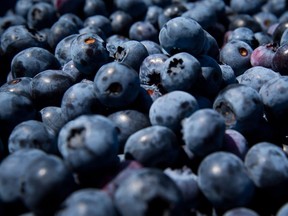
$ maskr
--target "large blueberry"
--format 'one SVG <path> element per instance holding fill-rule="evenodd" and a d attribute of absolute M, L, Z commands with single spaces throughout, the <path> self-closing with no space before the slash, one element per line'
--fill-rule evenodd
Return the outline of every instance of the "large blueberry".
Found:
<path fill-rule="evenodd" d="M 82 115 L 68 122 L 61 129 L 58 138 L 58 147 L 61 154 L 66 162 L 71 168 L 73 171 L 82 173 L 87 172 L 103 170 L 114 165 L 117 157 L 119 146 L 116 127 L 114 123 L 106 117 L 99 115 Z"/>
<path fill-rule="evenodd" d="M 183 139 L 187 147 L 196 155 L 202 157 L 219 150 L 222 148 L 224 140 L 225 126 L 225 122 L 223 117 L 218 113 L 215 110 L 208 108 L 204 109 L 201 109 L 194 112 L 188 117 L 183 120 L 182 125 L 182 129 Z"/>
<path fill-rule="evenodd" d="M 209 201 L 211 202 L 216 209 L 227 210 L 237 207 L 242 206 L 246 206 L 251 203 L 253 197 L 255 192 L 255 186 L 253 182 L 249 177 L 243 162 L 240 158 L 231 153 L 219 151 L 208 155 L 208 156 L 203 159 L 199 166 L 198 173 L 198 183 L 201 190 Z"/>
<path fill-rule="evenodd" d="M 206 37 L 203 29 L 198 22 L 191 18 L 180 17 L 176 17 L 168 21 L 161 29 L 159 34 L 159 38 L 160 44 L 165 50 L 167 52 L 172 55 L 181 52 L 187 52 L 193 55 L 197 55 L 202 54 L 205 43 Z"/>
<path fill-rule="evenodd" d="M 117 62 L 114 62 L 103 65 L 98 71 L 94 79 L 94 86 L 96 94 L 100 101 L 100 102 L 109 107 L 117 107 L 126 106 L 132 103 L 137 97 L 140 91 L 140 81 L 137 72 L 132 68 L 122 63 Z"/>
<path fill-rule="evenodd" d="M 186 92 L 182 91 L 173 91 L 166 94 L 154 101 L 150 109 L 149 113 L 149 117 L 152 125 L 160 125 L 165 126 L 171 129 L 176 132 L 176 133 L 180 131 L 181 127 L 181 123 L 184 118 L 188 117 L 199 108 L 196 98 L 192 95 Z"/>

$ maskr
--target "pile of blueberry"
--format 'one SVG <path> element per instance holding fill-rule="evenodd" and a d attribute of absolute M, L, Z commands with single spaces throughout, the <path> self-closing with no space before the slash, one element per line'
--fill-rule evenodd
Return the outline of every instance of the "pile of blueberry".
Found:
<path fill-rule="evenodd" d="M 187 216 L 288 216 L 288 2 L 284 0 L 72 0 L 17 0 L 1 2 L 0 21 L 0 215 L 9 216 Z"/>

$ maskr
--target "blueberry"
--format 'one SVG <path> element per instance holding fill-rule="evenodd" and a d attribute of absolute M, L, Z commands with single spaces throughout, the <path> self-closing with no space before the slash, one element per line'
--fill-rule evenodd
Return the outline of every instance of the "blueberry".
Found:
<path fill-rule="evenodd" d="M 140 67 L 139 73 L 140 83 L 143 84 L 147 85 L 151 85 L 156 84 L 154 85 L 159 86 L 161 83 L 161 78 L 160 76 L 164 63 L 168 58 L 169 57 L 164 54 L 160 54 L 151 54 L 144 59 Z"/>
<path fill-rule="evenodd" d="M 158 42 L 158 31 L 150 22 L 146 21 L 137 21 L 132 24 L 129 30 L 129 37 L 130 39 L 139 41 L 146 40 L 150 40 L 156 42 Z"/>
<path fill-rule="evenodd" d="M 20 123 L 13 129 L 9 137 L 8 144 L 9 153 L 13 153 L 20 150 L 20 149 L 31 148 L 35 148 L 40 149 L 48 153 L 57 153 L 57 148 L 54 142 L 53 137 L 51 137 L 47 130 L 45 126 L 42 122 L 34 120 L 29 120 Z"/>
<path fill-rule="evenodd" d="M 153 41 L 149 40 L 142 40 L 144 41 L 140 41 L 145 47 L 147 50 L 149 55 L 156 54 L 162 54 L 163 52 L 161 46 L 157 43 Z"/>
<path fill-rule="evenodd" d="M 140 42 L 135 40 L 129 40 L 120 45 L 116 47 L 116 52 L 114 53 L 114 57 L 115 61 L 123 63 L 128 65 L 133 68 L 138 72 L 139 72 L 140 65 L 141 65 L 143 61 L 149 54 L 147 50 L 144 45 Z"/>
<path fill-rule="evenodd" d="M 65 20 L 67 22 L 71 22 L 76 25 L 77 28 L 79 29 L 83 28 L 84 24 L 84 23 L 80 17 L 73 13 L 66 13 L 62 15 L 61 15 L 58 20 L 58 21 L 60 20 L 61 21 Z"/>
<path fill-rule="evenodd" d="M 166 94 L 154 101 L 150 109 L 149 113 L 149 117 L 152 125 L 160 125 L 165 126 L 176 132 L 176 133 L 180 131 L 181 127 L 181 123 L 184 118 L 188 117 L 198 109 L 198 105 L 197 101 L 194 96 L 186 92 L 182 91 L 173 91 Z"/>
<path fill-rule="evenodd" d="M 133 23 L 133 19 L 130 15 L 130 14 L 125 12 L 121 10 L 116 10 L 116 11 L 112 13 L 109 17 L 110 21 L 111 19 L 111 24 L 112 30 L 114 34 L 119 34 L 124 36 L 128 36 L 129 31 L 130 27 Z"/>
<path fill-rule="evenodd" d="M 254 32 L 260 32 L 262 30 L 261 26 L 251 15 L 247 14 L 243 13 L 245 14 L 236 14 L 231 20 L 228 25 L 229 25 L 228 28 L 229 30 L 233 30 L 239 27 L 247 27 L 253 31 Z"/>
<path fill-rule="evenodd" d="M 114 198 L 114 202 L 116 207 L 120 214 L 124 216 L 133 215 L 161 215 L 165 214 L 172 215 L 183 215 L 183 200 L 181 192 L 173 180 L 166 175 L 162 172 L 155 169 L 144 168 L 140 169 L 130 176 L 124 180 L 122 184 L 117 188 Z"/>
<path fill-rule="evenodd" d="M 117 9 L 122 10 L 127 13 L 131 15 L 135 20 L 143 18 L 145 16 L 147 9 L 147 5 L 144 0 L 115 0 L 114 3 Z"/>
<path fill-rule="evenodd" d="M 225 130 L 225 125 L 224 118 L 218 113 L 215 110 L 208 108 L 204 109 L 201 109 L 194 112 L 188 117 L 183 120 L 182 125 L 182 136 L 185 144 L 189 149 L 192 153 L 198 156 L 203 157 L 213 152 L 220 150 L 223 146 Z"/>
<path fill-rule="evenodd" d="M 32 47 L 23 50 L 13 57 L 12 61 L 11 62 L 11 69 L 13 77 L 13 78 L 26 77 L 30 77 L 32 78 L 39 73 L 45 70 L 52 69 L 60 69 L 60 63 L 58 60 L 52 53 L 45 49 L 40 47 Z"/>
<path fill-rule="evenodd" d="M 222 63 L 230 65 L 234 71 L 236 76 L 240 75 L 246 70 L 251 67 L 250 61 L 250 57 L 253 51 L 253 50 L 250 45 L 243 41 L 237 40 L 232 40 L 228 42 L 224 45 L 224 46 L 220 51 L 220 60 Z"/>
<path fill-rule="evenodd" d="M 73 60 L 68 61 L 66 64 L 63 65 L 62 70 L 64 74 L 66 74 L 71 77 L 72 81 L 72 83 L 76 83 L 80 81 L 85 77 L 83 73 L 82 73 L 76 68 L 74 63 Z"/>
<path fill-rule="evenodd" d="M 168 21 L 161 29 L 159 34 L 159 38 L 160 44 L 164 49 L 167 52 L 171 55 L 181 52 L 187 52 L 193 55 L 197 55 L 202 54 L 205 43 L 206 37 L 203 29 L 200 24 L 191 18 L 181 17 L 177 17 Z"/>
<path fill-rule="evenodd" d="M 222 74 L 222 82 L 221 89 L 225 88 L 227 86 L 230 84 L 234 84 L 238 82 L 236 79 L 236 75 L 235 75 L 234 71 L 231 66 L 223 64 L 221 64 L 220 66 L 219 64 Z"/>
<path fill-rule="evenodd" d="M 147 10 L 145 17 L 145 19 L 143 20 L 150 22 L 154 27 L 158 29 L 159 25 L 158 27 L 158 19 L 161 14 L 163 14 L 163 8 L 161 8 L 161 7 L 154 4 L 155 5 L 150 5 Z"/>
<path fill-rule="evenodd" d="M 231 209 L 225 212 L 223 216 L 238 216 L 242 215 L 249 216 L 261 216 L 258 213 L 251 209 L 244 207 L 237 207 L 232 209 Z"/>
<path fill-rule="evenodd" d="M 50 70 L 45 70 L 39 73 L 35 76 L 33 78 L 31 82 L 31 93 L 33 102 L 36 107 L 36 108 L 41 109 L 46 106 L 60 106 L 60 105 L 63 95 L 68 88 L 73 84 L 72 82 L 72 78 L 61 70 L 54 70 L 48 69 Z"/>
<path fill-rule="evenodd" d="M 244 207 L 251 203 L 253 197 L 255 193 L 255 186 L 253 182 L 249 177 L 246 171 L 246 169 L 242 160 L 234 154 L 226 152 L 218 151 L 207 156 L 202 160 L 199 166 L 198 173 L 198 184 L 201 190 L 205 196 L 213 205 L 217 209 L 224 211 L 234 208 L 239 206 Z"/>
<path fill-rule="evenodd" d="M 239 27 L 235 29 L 234 29 L 228 37 L 228 41 L 236 40 L 240 40 L 246 42 L 252 49 L 256 48 L 259 44 L 254 35 L 254 32 L 250 29 L 247 27 Z"/>
<path fill-rule="evenodd" d="M 197 81 L 201 74 L 201 66 L 199 62 L 195 57 L 190 54 L 185 52 L 181 52 L 174 55 L 169 58 L 164 62 L 163 69 L 162 69 L 160 74 L 161 78 L 161 83 L 165 90 L 169 92 L 175 90 L 179 90 L 188 91 L 194 85 L 198 82 Z"/>
<path fill-rule="evenodd" d="M 77 34 L 73 34 L 64 38 L 56 45 L 55 50 L 54 52 L 55 56 L 61 65 L 62 66 L 63 66 L 71 60 L 72 60 L 70 49 L 72 41 L 79 35 Z"/>
<path fill-rule="evenodd" d="M 288 54 L 287 56 L 288 43 L 284 43 L 284 44 L 277 48 L 275 53 L 272 59 L 272 69 L 277 72 L 278 72 L 282 75 L 288 75 L 287 71 L 288 67 L 287 63 L 286 63 Z"/>
<path fill-rule="evenodd" d="M 261 25 L 263 31 L 266 32 L 267 32 L 268 28 L 272 25 L 278 22 L 278 17 L 274 14 L 270 12 L 261 11 L 257 13 L 253 16 L 256 21 Z"/>
<path fill-rule="evenodd" d="M 104 16 L 108 14 L 107 7 L 106 9 L 105 1 L 101 0 L 85 0 L 85 4 L 83 8 L 83 12 L 86 18 L 87 17 L 92 16 L 97 14 L 100 15 L 104 15 Z"/>
<path fill-rule="evenodd" d="M 260 0 L 256 0 L 252 2 L 249 2 L 249 3 L 245 0 L 231 0 L 230 5 L 231 9 L 237 13 L 253 14 L 261 10 L 261 7 L 264 5 L 265 1 Z"/>
<path fill-rule="evenodd" d="M 267 43 L 269 44 L 264 44 L 259 46 L 253 50 L 250 58 L 250 62 L 252 66 L 262 66 L 268 68 L 272 68 L 272 64 L 275 53 L 277 49 L 277 47 L 276 45 L 272 43 Z"/>
<path fill-rule="evenodd" d="M 276 216 L 283 216 L 287 215 L 288 211 L 288 204 L 286 203 L 282 205 L 278 210 Z"/>
<path fill-rule="evenodd" d="M 94 86 L 96 95 L 99 99 L 101 103 L 109 107 L 117 107 L 126 106 L 132 103 L 137 97 L 140 91 L 140 83 L 139 78 L 137 73 L 134 69 L 130 67 L 125 64 L 117 62 L 114 62 L 103 65 L 98 71 L 94 79 Z"/>
<path fill-rule="evenodd" d="M 272 79 L 280 76 L 279 74 L 272 70 L 261 66 L 254 66 L 256 67 L 252 67 L 244 72 L 241 76 L 239 80 L 239 83 L 242 84 L 249 86 L 253 88 L 259 92 L 260 88 L 267 82 Z"/>
<path fill-rule="evenodd" d="M 119 144 L 117 134 L 117 130 L 115 125 L 109 118 L 96 114 L 94 115 L 82 115 L 68 122 L 61 129 L 58 138 L 58 148 L 65 161 L 73 171 L 77 173 L 98 172 L 102 170 L 108 169 L 115 165 L 119 148 Z"/>
<path fill-rule="evenodd" d="M 54 214 L 57 210 L 66 197 L 70 194 L 75 190 L 76 186 L 72 173 L 62 159 L 56 156 L 52 155 L 43 155 L 42 157 L 38 157 L 34 162 L 33 166 L 29 167 L 23 176 L 21 187 L 21 199 L 27 207 L 29 209 L 36 214 Z"/>
<path fill-rule="evenodd" d="M 258 32 L 254 33 L 254 36 L 258 42 L 259 46 L 260 45 L 268 44 L 272 42 L 272 37 L 269 33 L 268 35 L 268 32 Z M 270 28 L 269 26 L 269 29 L 273 27 L 272 26 L 276 24 L 273 24 L 273 25 L 272 24 Z"/>
<path fill-rule="evenodd" d="M 98 215 L 115 216 L 117 215 L 116 210 L 116 209 L 112 200 L 108 195 L 108 194 L 98 189 L 91 188 L 87 188 L 85 189 L 81 189 L 74 192 L 65 199 L 61 206 L 61 210 L 59 210 L 56 214 L 56 216 L 85 216 Z"/>
<path fill-rule="evenodd" d="M 151 126 L 148 116 L 138 111 L 134 110 L 122 110 L 113 113 L 107 116 L 111 121 L 113 121 L 116 126 L 118 130 L 118 139 L 120 147 L 120 152 L 123 152 L 124 146 L 126 142 L 130 135 L 141 129 Z"/>
<path fill-rule="evenodd" d="M 22 149 L 12 154 L 8 155 L 1 163 L 0 168 L 0 181 L 1 185 L 0 190 L 0 194 L 2 202 L 9 206 L 8 208 L 11 215 L 15 215 L 18 214 L 23 213 L 27 210 L 24 205 L 21 199 L 21 184 L 23 180 L 23 177 L 28 169 L 30 169 L 35 160 L 36 160 L 46 154 L 42 151 L 37 149 Z"/>
<path fill-rule="evenodd" d="M 81 34 L 74 39 L 71 44 L 70 53 L 71 51 L 71 57 L 77 69 L 81 72 L 88 75 L 95 75 L 97 70 L 104 64 L 108 62 L 109 60 L 109 56 L 108 52 L 105 47 L 105 43 L 103 39 L 96 34 L 90 33 L 83 33 L 85 34 Z M 94 60 L 96 59 L 97 61 Z"/>
<path fill-rule="evenodd" d="M 170 129 L 164 126 L 156 125 L 141 129 L 130 135 L 125 144 L 124 149 L 125 158 L 128 160 L 135 160 L 144 166 L 149 167 L 167 168 L 167 167 L 175 165 L 178 159 L 180 150 L 180 145 L 178 145 L 177 138 L 174 132 Z"/>
<path fill-rule="evenodd" d="M 2 34 L 5 30 L 11 26 L 18 25 L 25 25 L 26 21 L 22 16 L 14 14 L 12 14 L 10 15 L 4 16 L 0 18 L 0 35 L 2 35 Z"/>
<path fill-rule="evenodd" d="M 100 28 L 95 26 L 95 27 L 91 25 L 84 27 L 80 29 L 79 30 L 79 34 L 92 33 L 97 34 L 99 36 L 105 41 L 107 40 L 107 38 L 104 32 Z"/>
<path fill-rule="evenodd" d="M 66 90 L 61 101 L 61 104 L 62 116 L 66 122 L 73 119 L 81 115 L 86 114 L 90 114 L 103 113 L 104 109 L 104 106 L 100 103 L 98 97 L 97 99 L 96 93 L 94 89 L 94 85 L 93 81 L 87 80 L 83 80 L 77 83 L 76 83 L 70 87 Z"/>
<path fill-rule="evenodd" d="M 30 84 L 32 80 L 32 78 L 28 77 L 22 77 L 20 78 L 12 79 L 4 84 L 0 87 L 0 91 L 10 92 L 22 95 L 31 99 L 31 86 Z"/>
<path fill-rule="evenodd" d="M 35 4 L 28 10 L 27 17 L 27 23 L 30 28 L 34 28 L 38 30 L 40 30 L 44 28 L 48 28 L 52 26 L 54 22 L 58 19 L 55 7 L 50 3 L 42 2 L 40 2 Z"/>
<path fill-rule="evenodd" d="M 85 19 L 84 22 L 84 27 L 89 26 L 93 27 L 94 28 L 100 28 L 104 33 L 106 37 L 110 36 L 112 33 L 112 28 L 110 20 L 106 16 L 100 15 L 93 15 L 95 16 L 90 16 Z"/>

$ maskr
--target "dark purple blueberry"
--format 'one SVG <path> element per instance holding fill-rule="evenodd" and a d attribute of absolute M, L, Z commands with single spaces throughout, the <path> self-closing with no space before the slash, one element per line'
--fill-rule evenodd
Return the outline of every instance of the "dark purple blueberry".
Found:
<path fill-rule="evenodd" d="M 60 69 L 61 66 L 59 61 L 58 60 L 52 53 L 45 49 L 40 47 L 32 47 L 25 49 L 20 52 L 16 55 L 13 58 L 11 62 L 11 69 L 13 77 L 14 78 L 26 77 L 30 77 L 32 78 L 36 75 L 45 70 L 52 69 Z"/>
<path fill-rule="evenodd" d="M 131 67 L 139 73 L 139 68 L 143 61 L 149 54 L 147 50 L 144 45 L 140 42 L 135 40 L 130 40 L 128 41 L 123 43 L 117 46 L 115 52 L 113 56 L 115 60 L 115 61 L 123 63 Z"/>
<path fill-rule="evenodd" d="M 65 121 L 68 121 L 73 119 L 81 115 L 88 114 L 104 113 L 103 112 L 104 108 L 103 106 L 99 101 L 96 95 L 96 93 L 94 89 L 94 85 L 93 81 L 87 80 L 83 80 L 77 83 L 76 83 L 67 89 L 64 94 L 61 103 L 62 116 Z"/>
<path fill-rule="evenodd" d="M 5 204 L 8 211 L 11 215 L 18 215 L 28 211 L 21 199 L 21 186 L 23 179 L 23 177 L 27 171 L 27 170 L 32 168 L 35 160 L 42 157 L 46 154 L 42 150 L 36 149 L 22 149 L 12 154 L 10 154 L 1 162 L 0 169 L 0 181 L 1 185 L 0 190 L 1 201 Z"/>
<path fill-rule="evenodd" d="M 117 214 L 116 209 L 113 202 L 111 197 L 105 192 L 99 189 L 89 188 L 85 188 L 76 191 L 69 195 L 64 201 L 61 205 L 60 211 L 57 211 L 56 216 L 88 216 L 95 215 L 116 216 Z"/>
<path fill-rule="evenodd" d="M 94 28 L 100 28 L 104 33 L 106 37 L 109 37 L 112 33 L 112 28 L 111 21 L 106 16 L 100 15 L 93 15 L 95 16 L 90 16 L 85 19 L 84 22 L 84 27 L 90 26 Z"/>
<path fill-rule="evenodd" d="M 81 15 L 83 11 L 79 10 L 80 8 L 84 9 L 83 8 L 85 4 L 85 0 L 76 0 L 78 1 L 72 0 L 52 0 L 53 4 L 59 14 L 60 12 L 61 16 L 63 14 L 70 13 L 74 13 L 78 15 Z"/>
<path fill-rule="evenodd" d="M 109 54 L 105 47 L 106 45 L 104 41 L 101 37 L 96 34 L 92 33 L 85 33 L 79 35 L 71 42 L 71 46 L 70 50 L 71 54 L 71 57 L 77 69 L 81 72 L 88 75 L 94 76 L 99 68 L 104 64 L 108 62 L 109 60 Z"/>
<path fill-rule="evenodd" d="M 199 166 L 198 173 L 198 184 L 201 190 L 205 196 L 213 205 L 217 209 L 224 211 L 240 206 L 244 207 L 251 203 L 253 197 L 255 193 L 255 186 L 253 182 L 249 177 L 246 170 L 244 163 L 240 158 L 235 155 L 231 153 L 226 152 L 218 151 L 207 156 L 202 160 Z"/>
<path fill-rule="evenodd" d="M 85 3 L 83 9 L 84 16 L 87 17 L 95 15 L 102 15 L 106 16 L 108 13 L 104 0 L 85 0 Z"/>
<path fill-rule="evenodd" d="M 52 155 L 44 155 L 41 157 L 39 157 L 33 161 L 33 166 L 28 167 L 23 177 L 21 187 L 21 198 L 24 203 L 30 211 L 31 210 L 34 214 L 41 214 L 39 215 L 50 214 L 54 214 L 60 206 L 61 203 L 75 190 L 76 186 L 71 170 L 68 167 L 63 160 L 56 156 Z"/>
<path fill-rule="evenodd" d="M 150 40 L 156 42 L 158 42 L 158 31 L 150 22 L 146 21 L 137 21 L 132 24 L 129 30 L 129 38 L 132 40 L 142 41 L 145 40 Z"/>
<path fill-rule="evenodd" d="M 267 82 L 272 79 L 280 76 L 280 74 L 268 68 L 267 68 L 260 66 L 255 66 L 250 68 L 243 73 L 239 79 L 239 83 L 242 84 L 249 86 L 253 88 L 259 92 L 260 88 Z"/>
<path fill-rule="evenodd" d="M 180 153 L 180 146 L 177 141 L 177 138 L 174 132 L 170 129 L 164 126 L 154 125 L 141 129 L 130 135 L 125 144 L 124 149 L 125 160 L 136 160 L 145 167 L 166 168 L 171 166 L 175 166 L 178 160 Z"/>
<path fill-rule="evenodd" d="M 201 67 L 200 63 L 194 56 L 190 54 L 185 52 L 181 52 L 174 55 L 173 55 L 165 61 L 162 69 L 160 74 L 161 78 L 161 84 L 166 91 L 171 92 L 169 91 L 180 90 L 186 91 L 196 85 L 198 79 L 201 75 Z"/>
<path fill-rule="evenodd" d="M 114 203 L 117 209 L 122 216 L 137 215 L 161 215 L 165 214 L 172 215 L 184 215 L 183 212 L 184 211 L 183 206 L 184 204 L 182 195 L 180 190 L 171 178 L 170 178 L 162 172 L 156 169 L 143 168 L 138 170 L 133 174 L 124 180 L 122 184 L 117 188 L 114 198 Z"/>
<path fill-rule="evenodd" d="M 186 92 L 182 91 L 172 91 L 162 96 L 153 102 L 150 109 L 149 114 L 150 121 L 152 125 L 159 125 L 168 127 L 176 133 L 180 132 L 181 127 L 181 123 L 184 118 L 188 117 L 197 110 L 199 109 L 198 104 L 196 98 L 192 95 Z"/>
<path fill-rule="evenodd" d="M 240 132 L 240 133 L 252 130 L 258 127 L 259 120 L 262 120 L 264 112 L 264 107 L 260 96 L 257 90 L 251 87 L 247 86 L 243 84 L 232 84 L 220 91 L 220 92 L 214 101 L 213 108 L 223 116 L 225 120 L 226 128 L 234 129 Z"/>
<path fill-rule="evenodd" d="M 94 86 L 96 94 L 100 101 L 100 102 L 109 107 L 117 107 L 126 106 L 132 103 L 137 97 L 140 91 L 140 81 L 137 73 L 134 69 L 130 67 L 125 64 L 117 62 L 112 62 L 102 66 L 98 71 L 94 79 Z"/>
<path fill-rule="evenodd" d="M 22 77 L 20 78 L 12 79 L 9 81 L 8 81 L 1 86 L 0 89 L 1 93 L 3 91 L 10 92 L 18 94 L 25 96 L 29 98 L 31 98 L 31 86 L 30 84 L 32 80 L 32 78 L 28 77 Z"/>
<path fill-rule="evenodd" d="M 163 54 L 151 54 L 144 59 L 140 67 L 139 73 L 140 83 L 146 85 L 153 85 L 159 86 L 161 83 L 161 79 L 160 74 L 163 68 L 164 63 L 168 58 L 168 56 Z"/>
<path fill-rule="evenodd" d="M 200 109 L 195 111 L 188 117 L 183 120 L 182 125 L 182 136 L 185 144 L 189 149 L 192 153 L 198 156 L 203 157 L 211 153 L 219 150 L 222 148 L 224 141 L 225 125 L 225 121 L 223 117 L 218 113 L 215 110 L 208 108 L 204 109 Z"/>
<path fill-rule="evenodd" d="M 275 53 L 272 59 L 272 69 L 277 72 L 278 72 L 282 75 L 288 75 L 288 62 L 287 64 L 288 58 L 288 43 L 284 43 L 284 44 L 277 48 Z"/>
<path fill-rule="evenodd" d="M 118 139 L 120 147 L 119 151 L 123 153 L 124 146 L 129 136 L 141 129 L 142 129 L 152 125 L 151 124 L 148 116 L 138 111 L 134 110 L 122 110 L 113 113 L 107 116 L 111 121 L 113 121 L 117 128 L 118 132 Z"/>
<path fill-rule="evenodd" d="M 69 75 L 65 74 L 62 70 L 46 70 L 39 73 L 35 76 L 33 78 L 31 82 L 31 93 L 33 102 L 35 106 L 39 109 L 41 109 L 47 106 L 60 106 L 63 95 L 68 88 L 73 84 L 72 79 Z"/>
<path fill-rule="evenodd" d="M 109 119 L 101 115 L 82 115 L 65 124 L 61 129 L 58 138 L 58 148 L 64 160 L 75 173 L 86 173 L 95 172 L 100 173 L 106 169 L 111 169 L 118 161 L 117 155 L 119 150 L 119 145 L 116 125 Z"/>
<path fill-rule="evenodd" d="M 128 36 L 129 31 L 130 27 L 133 23 L 133 19 L 130 15 L 130 14 L 125 12 L 121 10 L 116 10 L 116 11 L 112 13 L 109 17 L 110 21 L 111 19 L 111 24 L 112 30 L 114 34 L 120 34 L 124 36 Z"/>
<path fill-rule="evenodd" d="M 278 47 L 276 44 L 272 43 L 267 43 L 269 44 L 264 44 L 259 46 L 252 51 L 250 58 L 250 62 L 252 66 L 260 66 L 268 68 L 272 68 L 272 64 L 273 58 Z"/>
<path fill-rule="evenodd" d="M 40 30 L 44 28 L 48 28 L 52 26 L 57 19 L 58 19 L 56 10 L 54 6 L 52 4 L 44 2 L 41 2 L 34 4 L 29 10 L 27 14 L 27 23 L 30 28 L 34 28 L 35 29 Z"/>
<path fill-rule="evenodd" d="M 54 52 L 55 56 L 61 65 L 62 66 L 63 66 L 71 60 L 72 60 L 70 49 L 72 42 L 78 35 L 79 34 L 73 34 L 64 38 L 56 45 L 55 50 Z"/>
<path fill-rule="evenodd" d="M 273 41 L 274 42 L 278 44 L 279 45 L 282 36 L 284 31 L 288 28 L 288 20 L 283 22 L 278 23 L 278 24 L 275 28 L 275 30 L 274 30 L 272 35 Z"/>
<path fill-rule="evenodd" d="M 243 41 L 239 40 L 231 40 L 224 45 L 220 51 L 220 61 L 224 64 L 231 66 L 234 71 L 236 76 L 237 76 L 241 75 L 244 71 L 251 67 L 250 60 L 251 55 L 253 51 L 253 50 L 250 45 Z"/>
<path fill-rule="evenodd" d="M 168 21 L 161 29 L 159 34 L 159 38 L 160 44 L 166 52 L 172 55 L 181 52 L 187 52 L 193 55 L 198 55 L 202 53 L 204 48 L 206 39 L 204 31 L 200 24 L 191 18 L 180 17 L 176 17 Z"/>

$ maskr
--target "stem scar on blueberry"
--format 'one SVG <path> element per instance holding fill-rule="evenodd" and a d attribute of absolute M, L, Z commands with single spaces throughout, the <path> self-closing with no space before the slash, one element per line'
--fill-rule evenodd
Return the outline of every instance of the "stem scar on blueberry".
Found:
<path fill-rule="evenodd" d="M 123 47 L 119 46 L 118 46 L 116 51 L 114 55 L 115 59 L 119 61 L 123 60 L 123 59 L 126 55 L 125 49 Z"/>
<path fill-rule="evenodd" d="M 21 80 L 19 77 L 19 79 L 15 79 L 11 80 L 8 84 L 9 84 L 13 85 L 18 83 L 22 81 Z"/>
<path fill-rule="evenodd" d="M 121 92 L 122 90 L 123 89 L 121 84 L 117 83 L 111 83 L 107 89 L 106 92 L 109 94 L 117 94 Z"/>
<path fill-rule="evenodd" d="M 236 117 L 233 111 L 226 103 L 222 102 L 220 102 L 218 106 L 214 109 L 218 112 L 223 116 L 225 120 L 226 128 L 228 128 L 232 126 L 236 123 Z"/>
<path fill-rule="evenodd" d="M 70 135 L 68 137 L 68 146 L 73 149 L 75 149 L 82 146 L 84 142 L 84 138 L 85 128 L 83 127 L 79 127 L 81 128 L 76 128 L 72 130 L 71 131 Z"/>
<path fill-rule="evenodd" d="M 87 37 L 84 41 L 85 43 L 89 45 L 90 44 L 96 43 L 95 42 L 96 40 L 94 38 L 90 37 L 88 39 Z"/>
<path fill-rule="evenodd" d="M 169 75 L 173 75 L 179 72 L 183 69 L 184 69 L 183 62 L 183 61 L 184 60 L 180 59 L 173 58 L 171 62 L 169 63 L 169 67 L 167 72 Z"/>
<path fill-rule="evenodd" d="M 247 49 L 246 49 L 242 47 L 240 49 L 239 47 L 239 52 L 241 56 L 245 57 L 249 54 L 248 53 Z"/>

